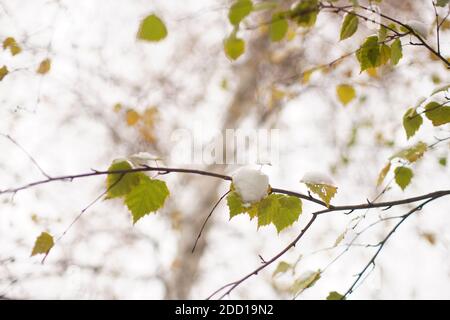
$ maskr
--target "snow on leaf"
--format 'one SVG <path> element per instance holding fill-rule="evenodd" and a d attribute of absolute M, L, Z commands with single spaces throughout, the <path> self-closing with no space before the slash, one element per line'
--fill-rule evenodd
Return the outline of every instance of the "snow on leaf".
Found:
<path fill-rule="evenodd" d="M 335 184 L 331 177 L 323 173 L 314 171 L 310 171 L 310 172 L 305 173 L 302 179 L 301 178 L 301 182 L 305 183 L 318 184 L 325 184 L 334 186 Z"/>
<path fill-rule="evenodd" d="M 424 38 L 426 38 L 428 33 L 428 27 L 422 22 L 415 20 L 411 20 L 407 22 L 406 25 L 410 27 L 415 33 Z"/>
<path fill-rule="evenodd" d="M 128 156 L 128 159 L 134 167 L 140 167 L 141 165 L 145 165 L 149 163 L 151 161 L 155 161 L 162 160 L 162 158 L 156 155 L 154 155 L 148 152 L 139 152 Z"/>
<path fill-rule="evenodd" d="M 133 173 L 112 173 L 108 174 L 106 181 L 107 187 L 107 199 L 110 199 L 123 196 L 129 193 L 134 186 L 138 185 L 140 178 L 144 177 L 146 176 L 142 173 L 131 172 Z M 111 165 L 108 169 L 108 171 L 112 171 L 131 170 L 132 168 L 131 164 L 125 159 L 116 159 Z"/>
<path fill-rule="evenodd" d="M 54 246 L 54 242 L 53 238 L 50 234 L 46 232 L 42 232 L 37 238 L 33 247 L 31 255 L 32 256 L 39 254 L 48 254 L 48 253 L 52 248 Z"/>
<path fill-rule="evenodd" d="M 308 172 L 302 178 L 301 182 L 305 183 L 309 190 L 317 195 L 325 202 L 328 207 L 331 200 L 337 192 L 337 188 L 333 180 L 328 176 L 324 174 L 316 172 Z"/>
<path fill-rule="evenodd" d="M 164 205 L 165 201 L 169 195 L 169 191 L 164 181 L 148 178 L 150 177 L 144 175 L 139 180 L 139 184 L 133 187 L 131 191 L 125 196 L 125 203 L 133 216 L 133 224 L 135 224 L 138 220 L 146 215 L 156 211 Z"/>
<path fill-rule="evenodd" d="M 232 174 L 232 179 L 235 190 L 240 197 L 244 203 L 252 203 L 257 202 L 264 198 L 268 194 L 269 186 L 268 180 L 268 176 L 264 174 L 259 170 L 254 169 L 247 167 L 242 167 Z"/>

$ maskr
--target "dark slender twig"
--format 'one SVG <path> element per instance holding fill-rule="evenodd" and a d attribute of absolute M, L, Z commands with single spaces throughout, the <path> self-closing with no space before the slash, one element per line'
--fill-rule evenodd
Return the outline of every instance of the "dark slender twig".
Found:
<path fill-rule="evenodd" d="M 82 216 L 86 211 L 96 203 L 105 195 L 115 186 L 122 180 L 125 175 L 126 174 L 122 174 L 116 181 L 85 207 L 84 207 L 71 223 L 69 225 L 57 239 L 55 240 L 54 245 L 60 241 L 67 233 L 73 226 Z M 44 263 L 51 250 L 49 250 L 44 256 L 41 262 L 41 264 L 45 264 Z"/>
<path fill-rule="evenodd" d="M 21 146 L 18 142 L 9 135 L 0 133 L 0 135 L 4 137 L 10 141 L 20 149 L 29 159 L 35 166 L 40 172 L 43 175 L 47 178 L 51 178 L 50 175 L 47 174 L 38 163 L 25 148 Z"/>
<path fill-rule="evenodd" d="M 320 8 L 330 10 L 330 12 L 338 14 L 341 12 L 349 13 L 353 9 L 351 8 L 355 7 L 365 10 L 365 11 L 377 14 L 381 17 L 398 25 L 402 27 L 409 32 L 401 35 L 404 36 L 408 34 L 412 34 L 419 42 L 418 45 L 423 46 L 442 61 L 449 69 L 450 67 L 450 61 L 449 61 L 437 51 L 430 46 L 415 30 L 406 24 L 395 18 L 388 16 L 373 9 L 369 7 L 362 5 L 356 5 L 349 9 L 349 6 L 337 6 L 331 3 L 327 4 L 320 3 Z M 396 34 L 400 34 L 395 30 L 391 30 L 394 29 L 380 22 L 360 14 L 356 14 L 361 18 L 367 21 L 370 21 L 386 28 L 392 31 Z"/>
<path fill-rule="evenodd" d="M 360 281 L 362 277 L 371 265 L 375 266 L 375 261 L 377 257 L 387 242 L 395 232 L 402 223 L 410 216 L 414 213 L 421 210 L 428 203 L 438 198 L 432 197 L 419 205 L 415 207 L 401 217 L 400 221 L 396 224 L 383 240 L 377 244 L 378 248 L 375 253 L 369 261 L 365 266 L 356 276 L 356 278 L 344 295 L 342 299 L 344 299 L 353 292 L 355 287 Z"/>
<path fill-rule="evenodd" d="M 450 194 L 450 190 L 441 190 L 414 197 L 391 201 L 379 202 L 373 202 L 355 205 L 331 206 L 327 209 L 322 210 L 317 212 L 318 215 L 330 212 L 339 211 L 356 210 L 360 210 L 374 208 L 384 208 L 396 206 L 404 204 L 412 203 L 417 202 L 422 200 L 433 199 L 439 198 Z"/>
<path fill-rule="evenodd" d="M 436 27 L 436 35 L 437 51 L 440 55 L 441 52 L 440 47 L 440 27 L 439 16 L 437 10 L 436 5 L 434 1 L 435 0 L 431 0 L 435 15 Z"/>
<path fill-rule="evenodd" d="M 228 289 L 218 298 L 221 299 L 228 295 L 237 287 L 251 277 L 258 274 L 262 270 L 264 269 L 277 260 L 293 247 L 295 247 L 297 243 L 303 236 L 306 232 L 312 225 L 318 216 L 313 213 L 311 218 L 307 224 L 302 230 L 298 236 L 282 250 L 268 261 L 266 261 L 260 266 L 240 279 L 225 285 L 213 292 L 207 299 L 208 300 L 212 298 L 226 289 Z"/>
<path fill-rule="evenodd" d="M 191 251 L 191 253 L 194 253 L 196 247 L 199 240 L 206 225 L 208 221 L 212 215 L 216 208 L 223 199 L 224 198 L 230 193 L 230 190 L 228 190 L 225 194 L 220 197 L 211 210 L 203 223 L 195 241 L 195 242 Z"/>

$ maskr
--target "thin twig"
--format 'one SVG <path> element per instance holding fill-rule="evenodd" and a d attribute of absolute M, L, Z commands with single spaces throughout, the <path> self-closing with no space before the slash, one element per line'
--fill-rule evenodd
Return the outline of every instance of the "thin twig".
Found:
<path fill-rule="evenodd" d="M 198 242 L 207 223 L 216 208 L 221 201 L 226 196 L 230 193 L 230 190 L 228 190 L 225 194 L 220 197 L 211 210 L 203 223 L 195 241 L 195 242 L 191 251 L 191 253 L 194 253 L 196 247 Z"/>
<path fill-rule="evenodd" d="M 40 172 L 43 175 L 47 178 L 51 179 L 50 175 L 47 174 L 38 163 L 25 148 L 21 146 L 18 142 L 9 135 L 7 134 L 0 133 L 0 135 L 4 137 L 10 141 L 20 149 L 29 159 L 35 166 Z"/>

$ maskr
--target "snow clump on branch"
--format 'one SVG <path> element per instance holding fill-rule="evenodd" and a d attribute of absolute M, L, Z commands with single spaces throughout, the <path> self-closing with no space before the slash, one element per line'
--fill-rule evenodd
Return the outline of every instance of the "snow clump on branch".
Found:
<path fill-rule="evenodd" d="M 232 180 L 235 190 L 241 198 L 244 203 L 252 203 L 257 202 L 261 200 L 267 196 L 269 187 L 269 181 L 268 176 L 263 173 L 259 170 L 248 167 L 242 167 L 232 174 Z"/>

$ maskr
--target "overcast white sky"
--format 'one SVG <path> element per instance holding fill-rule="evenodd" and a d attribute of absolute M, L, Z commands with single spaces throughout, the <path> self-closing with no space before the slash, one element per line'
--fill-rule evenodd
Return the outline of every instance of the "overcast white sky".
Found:
<path fill-rule="evenodd" d="M 157 106 L 161 115 L 157 130 L 165 140 L 175 128 L 202 129 L 204 141 L 212 139 L 216 129 L 220 127 L 238 81 L 235 76 L 241 62 L 231 63 L 222 52 L 222 41 L 230 31 L 226 1 L 121 1 L 91 0 L 71 1 L 1 0 L 0 5 L 0 39 L 13 35 L 25 50 L 14 58 L 6 51 L 0 51 L 0 64 L 14 71 L 0 82 L 0 133 L 11 135 L 50 175 L 71 174 L 106 168 L 113 159 L 138 151 L 150 151 L 137 142 L 136 134 L 112 108 L 117 101 L 141 111 L 151 105 Z M 0 294 L 17 298 L 84 298 L 160 299 L 164 297 L 164 287 L 160 279 L 169 277 L 177 264 L 177 231 L 165 211 L 145 217 L 133 227 L 127 210 L 118 202 L 100 201 L 86 213 L 55 247 L 44 264 L 30 254 L 35 238 L 45 229 L 58 237 L 82 210 L 103 191 L 104 176 L 74 181 L 51 183 L 11 195 L 0 195 Z M 358 91 L 366 94 L 368 99 L 344 108 L 335 101 L 334 88 L 340 80 L 320 73 L 312 76 L 313 89 L 284 104 L 275 127 L 280 130 L 280 163 L 262 170 L 268 174 L 272 186 L 305 192 L 305 187 L 299 182 L 304 173 L 311 170 L 328 172 L 339 156 L 352 125 L 361 119 L 368 119 L 399 147 L 421 140 L 429 142 L 449 134 L 448 127 L 437 130 L 427 124 L 412 142 L 405 139 L 400 120 L 406 108 L 434 90 L 430 75 L 437 74 L 448 83 L 448 72 L 432 63 L 426 68 L 413 59 L 427 55 L 407 46 L 397 72 L 387 75 L 385 82 L 369 82 L 367 75 L 354 75 Z M 372 273 L 351 297 L 389 299 L 422 298 L 450 298 L 450 207 L 448 199 L 442 197 L 404 223 L 383 250 Z M 274 227 L 257 229 L 255 222 L 242 215 L 228 221 L 228 212 L 224 201 L 213 217 L 215 223 L 207 239 L 207 248 L 201 262 L 199 278 L 191 293 L 191 298 L 202 299 L 224 284 L 237 279 L 259 265 L 258 253 L 267 259 L 280 250 L 295 237 L 315 207 L 304 203 L 304 213 L 294 226 L 278 235 Z M 370 127 L 360 130 L 357 144 L 351 151 L 351 164 L 332 176 L 340 189 L 333 203 L 362 203 L 378 194 L 373 181 L 393 151 L 373 145 L 374 130 Z M 311 270 L 323 269 L 344 247 L 317 252 L 332 245 L 348 224 L 360 212 L 347 216 L 337 213 L 321 217 L 298 246 L 280 260 L 293 262 L 302 254 L 296 277 Z M 300 297 L 307 299 L 324 299 L 330 291 L 346 292 L 355 275 L 370 258 L 374 248 L 355 248 L 326 270 L 319 282 Z M 415 176 L 412 185 L 403 192 L 395 185 L 383 199 L 396 199 L 449 188 L 450 168 L 437 165 L 437 157 L 449 155 L 448 143 L 414 165 Z M 43 178 L 40 172 L 20 149 L 0 136 L 0 190 Z M 352 44 L 336 42 L 338 30 L 321 14 L 316 38 L 309 40 L 311 62 L 323 63 L 350 50 Z M 288 274 L 272 280 L 274 265 L 242 285 L 231 297 L 260 299 L 290 297 L 275 288 L 289 285 L 295 279 Z M 168 38 L 157 44 L 138 42 L 135 37 L 141 19 L 152 12 L 162 16 L 169 30 Z M 164 176 L 179 208 L 196 205 L 208 190 L 194 188 L 175 176 Z M 390 230 L 392 224 L 383 225 L 366 234 L 359 243 L 376 243 Z M 47 56 L 53 61 L 49 75 L 40 76 L 35 73 L 36 66 Z M 379 219 L 380 211 L 370 211 L 364 225 Z M 407 206 L 390 210 L 387 214 L 396 215 L 408 212 Z M 433 246 L 423 238 L 424 233 L 435 234 L 436 242 Z M 250 116 L 242 125 L 256 128 L 254 117 Z M 230 187 L 224 181 L 218 192 L 218 197 Z M 169 153 L 174 146 L 163 142 L 164 152 Z M 230 90 L 223 90 L 220 85 L 226 77 Z M 431 12 L 419 19 L 431 23 Z M 234 171 L 235 166 L 222 166 L 224 172 Z M 443 51 L 449 53 L 448 41 L 443 41 Z M 321 40 L 326 45 L 314 47 Z M 357 68 L 354 60 L 349 65 Z"/>

